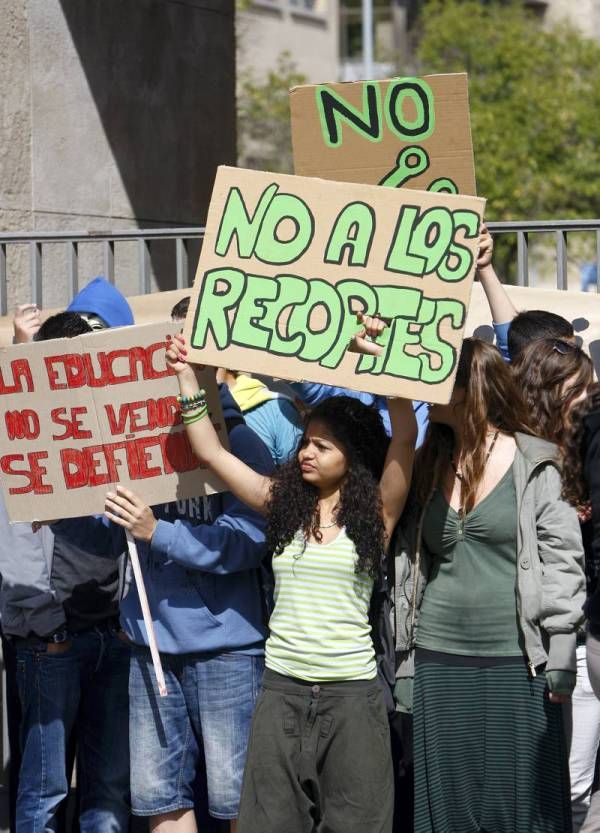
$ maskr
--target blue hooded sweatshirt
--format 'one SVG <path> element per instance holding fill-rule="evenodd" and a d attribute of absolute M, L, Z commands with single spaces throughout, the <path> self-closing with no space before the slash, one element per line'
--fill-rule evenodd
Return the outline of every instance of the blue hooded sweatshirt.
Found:
<path fill-rule="evenodd" d="M 158 523 L 151 542 L 136 541 L 159 649 L 162 653 L 179 654 L 203 652 L 236 652 L 250 654 L 262 654 L 266 630 L 258 569 L 265 554 L 264 535 L 265 520 L 229 493 L 189 499 L 153 507 Z M 65 520 L 52 525 L 53 530 L 96 555 L 119 555 L 126 547 L 124 529 L 100 516 Z M 232 453 L 262 474 L 270 474 L 273 468 L 271 456 L 258 436 L 245 425 L 239 409 L 225 386 L 219 388 Z M 119 607 L 122 626 L 130 640 L 138 645 L 149 645 L 136 586 L 133 582 Z"/>
<path fill-rule="evenodd" d="M 133 324 L 134 320 L 131 308 L 122 293 L 102 276 L 98 276 L 85 286 L 75 297 L 66 310 L 70 312 L 94 314 L 100 317 L 108 327 L 119 327 Z"/>

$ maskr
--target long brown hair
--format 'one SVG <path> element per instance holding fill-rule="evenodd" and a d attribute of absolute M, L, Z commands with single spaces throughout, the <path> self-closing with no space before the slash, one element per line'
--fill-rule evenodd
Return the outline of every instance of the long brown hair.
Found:
<path fill-rule="evenodd" d="M 585 440 L 586 438 L 585 421 L 589 414 L 596 411 L 600 411 L 600 383 L 594 383 L 589 387 L 586 399 L 574 406 L 570 416 L 569 424 L 565 433 L 562 449 L 562 470 L 563 488 L 562 495 L 565 500 L 580 511 L 584 509 L 589 500 L 589 490 L 584 471 Z"/>
<path fill-rule="evenodd" d="M 512 366 L 516 382 L 522 393 L 529 414 L 538 435 L 562 447 L 573 401 L 588 389 L 593 381 L 594 373 L 592 361 L 578 346 L 571 342 L 558 339 L 546 338 L 529 343 L 519 354 Z M 569 389 L 565 391 L 567 384 Z"/>
<path fill-rule="evenodd" d="M 458 365 L 455 387 L 465 389 L 464 409 L 463 446 L 466 452 L 461 464 L 461 505 L 465 513 L 473 508 L 480 483 L 484 473 L 486 457 L 486 438 L 490 425 L 510 435 L 518 431 L 532 433 L 523 402 L 510 369 L 495 347 L 478 339 L 469 338 L 464 341 Z M 433 488 L 438 486 L 450 462 L 454 446 L 454 433 L 450 427 L 442 424 L 430 423 L 423 445 L 419 451 L 415 463 L 415 483 L 417 500 L 422 505 L 426 502 Z"/>

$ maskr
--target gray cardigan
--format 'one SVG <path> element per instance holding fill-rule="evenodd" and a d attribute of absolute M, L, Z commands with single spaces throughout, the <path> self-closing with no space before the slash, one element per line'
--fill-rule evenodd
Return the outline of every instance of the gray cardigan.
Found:
<path fill-rule="evenodd" d="M 583 549 L 579 522 L 575 510 L 561 499 L 561 478 L 556 446 L 544 440 L 524 434 L 516 434 L 517 451 L 513 468 L 518 511 L 516 600 L 520 627 L 523 636 L 525 653 L 531 673 L 535 675 L 535 667 L 545 663 L 547 670 L 576 671 L 576 631 L 583 618 L 583 605 L 585 601 L 585 578 L 583 564 Z M 413 507 L 406 512 L 396 539 L 394 609 L 392 613 L 396 644 L 397 678 L 412 677 L 414 672 L 414 649 L 419 610 L 428 577 L 431 560 L 422 541 L 423 510 L 419 512 Z"/>

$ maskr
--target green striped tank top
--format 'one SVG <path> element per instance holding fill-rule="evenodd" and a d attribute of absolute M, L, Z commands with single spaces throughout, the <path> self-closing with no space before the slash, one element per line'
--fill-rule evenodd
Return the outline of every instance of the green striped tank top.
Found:
<path fill-rule="evenodd" d="M 266 644 L 266 667 L 278 673 L 312 682 L 374 679 L 376 675 L 376 664 L 368 617 L 373 581 L 368 575 L 355 573 L 357 554 L 353 543 L 342 529 L 337 538 L 328 544 L 322 545 L 304 541 L 304 536 L 299 532 L 281 555 L 273 557 L 273 568 L 275 579 L 275 606 L 269 623 L 270 635 Z"/>

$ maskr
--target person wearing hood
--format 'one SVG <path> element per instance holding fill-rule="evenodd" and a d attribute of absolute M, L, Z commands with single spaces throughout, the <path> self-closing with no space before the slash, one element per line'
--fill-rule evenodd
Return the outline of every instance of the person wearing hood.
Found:
<path fill-rule="evenodd" d="M 98 276 L 91 281 L 76 295 L 67 308 L 67 312 L 77 313 L 87 321 L 93 330 L 95 330 L 132 325 L 134 321 L 133 315 L 130 305 L 119 290 L 102 276 Z"/>
<path fill-rule="evenodd" d="M 109 550 L 116 556 L 125 546 L 125 530 L 129 530 L 136 540 L 168 691 L 167 697 L 159 697 L 137 590 L 133 585 L 120 604 L 121 624 L 133 647 L 130 677 L 130 718 L 132 810 L 135 815 L 149 817 L 150 831 L 197 831 L 194 815 L 194 783 L 197 771 L 206 772 L 210 815 L 231 822 L 231 830 L 235 828 L 250 722 L 262 679 L 266 618 L 261 590 L 260 568 L 265 552 L 264 520 L 230 493 L 215 494 L 149 507 L 133 492 L 118 485 L 116 492 L 107 493 L 106 516 L 59 521 L 52 528 L 74 542 L 92 540 L 99 555 Z M 256 471 L 267 475 L 274 467 L 264 444 L 245 423 L 242 415 L 225 384 L 219 388 L 231 450 Z"/>

